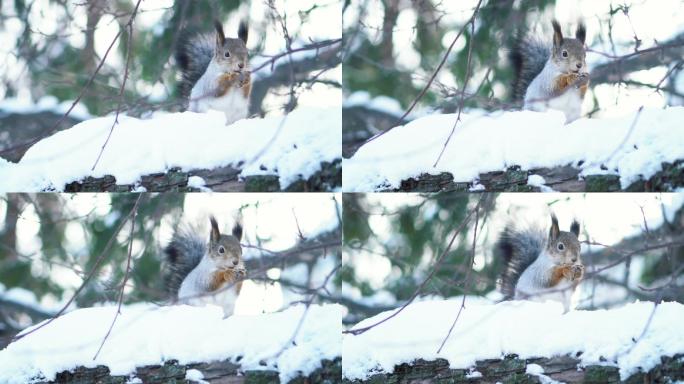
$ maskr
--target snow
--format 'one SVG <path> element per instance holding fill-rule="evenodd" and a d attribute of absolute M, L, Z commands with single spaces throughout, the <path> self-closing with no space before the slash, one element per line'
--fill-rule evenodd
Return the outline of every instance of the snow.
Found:
<path fill-rule="evenodd" d="M 543 176 L 535 174 L 531 174 L 533 175 L 529 175 L 527 180 L 527 184 L 533 186 L 540 188 L 541 193 L 542 192 L 554 192 L 554 190 L 546 185 L 546 181 L 543 177 Z"/>
<path fill-rule="evenodd" d="M 581 365 L 596 364 L 617 366 L 623 380 L 641 369 L 647 371 L 660 363 L 660 356 L 671 356 L 684 352 L 684 333 L 678 332 L 684 319 L 684 305 L 673 302 L 663 302 L 658 306 L 644 336 L 640 338 L 655 305 L 651 302 L 635 302 L 616 309 L 589 311 L 578 310 L 563 314 L 562 304 L 552 302 L 540 303 L 521 301 L 511 301 L 494 304 L 467 301 L 450 338 L 440 354 L 437 351 L 455 317 L 461 303 L 459 299 L 416 302 L 410 305 L 399 315 L 360 335 L 345 334 L 343 341 L 343 376 L 348 379 L 365 379 L 374 374 L 392 372 L 395 365 L 410 362 L 420 358 L 430 361 L 439 358 L 448 360 L 451 368 L 466 369 L 472 367 L 479 360 L 500 358 L 508 354 L 517 354 L 520 358 L 547 357 L 581 353 Z M 387 317 L 392 310 L 361 321 L 351 329 L 364 327 Z"/>
<path fill-rule="evenodd" d="M 223 320 L 223 312 L 219 306 L 196 307 L 182 306 L 155 307 L 150 305 L 134 305 L 123 308 L 108 339 L 97 358 L 93 358 L 115 314 L 116 306 L 86 308 L 73 311 L 8 346 L 0 352 L 0 383 L 29 383 L 33 380 L 53 380 L 58 372 L 82 366 L 90 368 L 100 365 L 108 366 L 112 375 L 128 375 L 135 372 L 136 367 L 161 364 L 174 358 L 183 364 L 229 359 L 234 362 L 238 360 L 243 370 L 278 370 L 281 382 L 286 382 L 300 375 L 307 375 L 319 367 L 321 359 L 334 359 L 341 356 L 342 306 L 332 305 L 311 305 L 301 327 L 292 340 L 305 309 L 304 305 L 293 306 L 281 312 L 249 316 L 234 315 Z"/>
<path fill-rule="evenodd" d="M 382 96 L 371 97 L 370 93 L 363 91 L 356 91 L 350 95 L 344 100 L 343 107 L 346 108 L 361 106 L 366 108 L 383 112 L 387 114 L 393 115 L 398 118 L 402 116 L 404 112 L 404 110 L 398 100 L 386 96 Z"/>
<path fill-rule="evenodd" d="M 109 116 L 85 121 L 41 141 L 29 149 L 19 163 L 0 162 L 0 191 L 24 191 L 61 190 L 65 184 L 88 176 L 99 177 L 112 174 L 119 184 L 136 184 L 143 175 L 167 171 L 175 167 L 187 170 L 242 164 L 241 176 L 264 174 L 278 174 L 282 189 L 300 178 L 307 178 L 320 169 L 320 163 L 341 158 L 341 113 L 339 108 L 299 108 L 286 116 L 246 119 L 225 127 L 225 118 L 221 112 L 195 113 L 191 112 L 160 114 L 146 120 L 121 116 L 95 170 L 91 170 L 113 124 L 114 116 Z"/>
<path fill-rule="evenodd" d="M 202 192 L 211 192 L 211 190 L 210 189 L 206 187 L 206 181 L 202 178 L 198 176 L 189 176 L 187 185 L 190 187 L 196 188 L 200 190 Z"/>
<path fill-rule="evenodd" d="M 543 373 L 545 373 L 543 369 L 544 368 L 537 364 L 528 364 L 526 367 L 526 373 L 530 375 L 538 377 L 541 384 L 559 384 L 561 383 L 550 378 Z"/>
<path fill-rule="evenodd" d="M 450 172 L 456 181 L 473 181 L 482 173 L 503 170 L 516 164 L 524 169 L 572 164 L 581 170 L 581 174 L 618 174 L 623 188 L 642 177 L 647 179 L 661 169 L 662 162 L 672 162 L 684 157 L 684 107 L 671 107 L 666 109 L 646 109 L 620 117 L 597 119 L 581 118 L 566 126 L 562 112 L 511 111 L 485 116 L 463 115 L 442 158 L 436 167 L 433 166 L 456 120 L 456 114 L 435 114 L 416 119 L 406 125 L 397 127 L 360 148 L 352 158 L 343 160 L 343 189 L 348 192 L 370 191 L 382 188 L 398 188 L 402 180 L 425 173 L 435 174 Z M 603 164 L 608 170 L 600 169 Z"/>
<path fill-rule="evenodd" d="M 196 369 L 190 369 L 186 371 L 186 375 L 185 379 L 190 381 L 199 383 L 201 384 L 208 383 L 207 381 L 203 380 L 204 376 L 201 371 L 200 371 Z"/>
<path fill-rule="evenodd" d="M 56 97 L 52 96 L 44 96 L 35 103 L 30 98 L 8 98 L 0 101 L 0 112 L 23 114 L 36 113 L 48 111 L 58 114 L 64 114 L 71 107 L 72 101 L 65 101 L 60 104 Z M 81 120 L 85 120 L 91 117 L 86 107 L 81 102 L 74 107 L 68 116 Z"/>

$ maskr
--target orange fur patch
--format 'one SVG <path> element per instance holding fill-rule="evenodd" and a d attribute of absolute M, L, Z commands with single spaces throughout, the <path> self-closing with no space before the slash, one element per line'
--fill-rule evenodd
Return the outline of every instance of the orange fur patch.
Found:
<path fill-rule="evenodd" d="M 248 80 L 247 79 L 248 82 L 242 86 L 243 94 L 245 98 L 249 98 L 249 96 L 251 92 L 251 82 Z"/>
<path fill-rule="evenodd" d="M 571 265 L 563 265 L 557 266 L 552 270 L 551 278 L 549 282 L 549 287 L 553 287 L 560 283 L 564 279 L 572 280 L 574 273 Z"/>
<path fill-rule="evenodd" d="M 233 72 L 229 73 L 225 73 L 220 76 L 218 80 L 218 84 L 215 97 L 220 97 L 226 94 L 230 88 L 234 86 L 238 81 L 238 74 Z"/>
<path fill-rule="evenodd" d="M 571 73 L 567 74 L 563 74 L 559 76 L 555 79 L 554 87 L 558 92 L 562 92 L 576 80 L 577 76 L 577 74 Z"/>
<path fill-rule="evenodd" d="M 580 86 L 580 94 L 582 98 L 585 96 L 586 90 L 587 92 L 589 82 L 587 82 L 587 84 Z"/>

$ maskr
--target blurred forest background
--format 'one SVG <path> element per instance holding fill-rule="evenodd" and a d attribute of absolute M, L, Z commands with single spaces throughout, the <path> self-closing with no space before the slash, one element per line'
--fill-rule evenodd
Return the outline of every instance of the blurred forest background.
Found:
<path fill-rule="evenodd" d="M 344 156 L 349 158 L 364 141 L 381 131 L 433 111 L 451 113 L 457 110 L 462 96 L 465 110 L 507 110 L 519 107 L 512 100 L 513 71 L 507 55 L 517 37 L 529 34 L 549 42 L 552 35 L 550 24 L 552 18 L 558 18 L 567 36 L 581 18 L 587 25 L 587 61 L 591 80 L 590 91 L 585 99 L 584 110 L 590 117 L 636 111 L 641 106 L 684 105 L 684 78 L 682 69 L 684 53 L 684 1 L 576 1 L 552 0 L 482 1 L 476 16 L 473 35 L 469 22 L 479 1 L 397 0 L 352 0 L 345 3 L 343 24 L 346 49 L 344 59 Z M 455 37 L 461 34 L 431 85 L 408 116 L 402 116 L 427 85 Z M 667 17 L 668 23 L 661 23 L 663 17 Z"/>
<path fill-rule="evenodd" d="M 172 231 L 182 223 L 205 228 L 208 240 L 208 213 L 215 214 L 222 230 L 229 232 L 233 224 L 232 210 L 220 201 L 228 201 L 242 212 L 245 220 L 243 255 L 248 273 L 242 292 L 247 299 L 241 313 L 258 313 L 277 310 L 295 302 L 321 303 L 335 301 L 339 291 L 340 280 L 335 274 L 339 268 L 341 255 L 340 196 L 321 194 L 315 197 L 300 195 L 279 197 L 235 194 L 212 197 L 208 194 L 189 195 L 177 193 L 151 194 L 46 194 L 11 194 L 0 196 L 0 329 L 0 347 L 4 346 L 21 329 L 55 315 L 74 298 L 68 309 L 116 303 L 124 281 L 123 304 L 150 302 L 162 305 L 169 300 L 163 278 L 162 250 L 170 239 Z M 132 246 L 130 275 L 125 281 L 129 244 Z M 317 203 L 314 211 L 304 209 L 311 202 Z"/>
<path fill-rule="evenodd" d="M 638 300 L 674 300 L 684 303 L 684 194 L 457 194 L 453 193 L 433 194 L 350 194 L 343 195 L 344 231 L 343 266 L 341 270 L 343 303 L 350 309 L 344 323 L 352 324 L 362 319 L 404 304 L 417 294 L 419 298 L 446 298 L 468 294 L 473 300 L 498 301 L 503 297 L 497 292 L 497 280 L 502 270 L 502 261 L 494 254 L 494 245 L 503 227 L 512 221 L 522 227 L 530 225 L 548 229 L 550 224 L 549 213 L 553 211 L 558 215 L 561 230 L 569 230 L 571 220 L 576 217 L 581 224 L 582 260 L 587 268 L 579 308 L 587 309 L 606 308 Z M 449 251 L 438 261 L 454 234 L 466 222 Z M 473 254 L 473 236 L 476 244 Z"/>
<path fill-rule="evenodd" d="M 13 99 L 22 100 L 21 108 L 0 103 L 0 132 L 4 133 L 0 146 L 0 157 L 16 162 L 33 142 L 58 130 L 66 128 L 85 118 L 82 111 L 98 117 L 119 110 L 135 117 L 146 116 L 157 110 L 178 111 L 181 104 L 177 87 L 179 75 L 174 58 L 175 47 L 184 35 L 214 31 L 213 20 L 221 20 L 228 36 L 236 36 L 239 20 L 249 20 L 248 46 L 254 71 L 250 114 L 257 116 L 291 110 L 299 104 L 325 101 L 338 102 L 341 85 L 340 49 L 341 21 L 328 19 L 331 14 L 338 17 L 341 1 L 309 2 L 287 2 L 280 0 L 209 0 L 205 1 L 181 0 L 138 1 L 134 0 L 89 0 L 85 1 L 15 0 L 0 2 L 0 38 L 4 43 L 0 50 L 0 94 L 3 100 Z M 24 100 L 41 101 L 43 106 L 62 104 L 61 109 L 51 108 L 25 111 Z M 61 119 L 63 113 L 77 98 L 81 101 L 69 118 Z M 297 57 L 281 54 L 312 44 L 319 44 L 316 49 L 300 50 Z"/>

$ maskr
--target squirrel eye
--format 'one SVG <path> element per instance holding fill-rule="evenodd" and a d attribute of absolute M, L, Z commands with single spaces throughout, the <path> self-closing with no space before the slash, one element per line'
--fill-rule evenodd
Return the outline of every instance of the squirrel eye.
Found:
<path fill-rule="evenodd" d="M 227 50 L 224 55 L 226 58 L 230 57 L 230 54 Z"/>
<path fill-rule="evenodd" d="M 220 254 L 224 254 L 225 252 L 225 248 L 223 246 L 219 246 L 218 251 Z"/>
<path fill-rule="evenodd" d="M 564 57 L 568 57 L 568 52 L 565 50 L 562 51 L 562 56 Z"/>
<path fill-rule="evenodd" d="M 563 243 L 559 243 L 557 244 L 557 248 L 559 251 L 563 251 L 565 248 L 564 244 Z"/>

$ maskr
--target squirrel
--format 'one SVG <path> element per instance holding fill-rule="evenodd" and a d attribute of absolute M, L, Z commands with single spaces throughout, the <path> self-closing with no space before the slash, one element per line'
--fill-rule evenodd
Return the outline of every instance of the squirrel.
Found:
<path fill-rule="evenodd" d="M 208 243 L 196 228 L 186 227 L 178 228 L 174 233 L 170 242 L 164 250 L 167 267 L 166 281 L 169 292 L 178 303 L 200 306 L 207 304 L 216 304 L 222 307 L 226 317 L 232 315 L 237 298 L 241 290 L 242 282 L 247 272 L 242 259 L 242 249 L 240 243 L 243 230 L 241 218 L 237 219 L 230 235 L 220 233 L 216 219 L 212 215 L 210 219 L 211 229 Z"/>
<path fill-rule="evenodd" d="M 248 36 L 247 22 L 241 22 L 238 31 L 238 38 L 226 38 L 224 32 L 222 24 L 215 20 L 215 36 L 208 34 L 202 34 L 190 39 L 184 37 L 177 46 L 175 58 L 177 63 L 181 70 L 181 79 L 179 85 L 179 92 L 184 101 L 184 108 L 194 112 L 205 112 L 209 109 L 223 111 L 226 117 L 226 125 L 247 117 L 249 110 L 249 101 L 251 90 L 251 79 L 246 45 Z"/>
<path fill-rule="evenodd" d="M 523 110 L 544 111 L 549 108 L 562 111 L 565 115 L 567 124 L 581 117 L 581 105 L 589 84 L 589 77 L 585 60 L 586 52 L 585 46 L 586 32 L 585 25 L 580 21 L 575 33 L 575 38 L 564 38 L 559 23 L 553 19 L 552 26 L 554 31 L 552 46 L 533 38 L 519 39 L 510 52 L 509 57 L 514 69 L 513 98 L 516 102 L 524 102 Z"/>
<path fill-rule="evenodd" d="M 505 268 L 499 282 L 499 287 L 504 296 L 504 300 L 523 299 L 538 301 L 553 300 L 562 302 L 566 313 L 573 307 L 578 286 L 584 275 L 584 266 L 581 261 L 580 256 L 581 247 L 578 238 L 580 227 L 579 223 L 574 219 L 568 232 L 560 231 L 556 216 L 551 214 L 551 227 L 547 235 L 539 228 L 518 229 L 511 225 L 506 227 L 499 238 L 496 249 L 504 262 Z"/>

